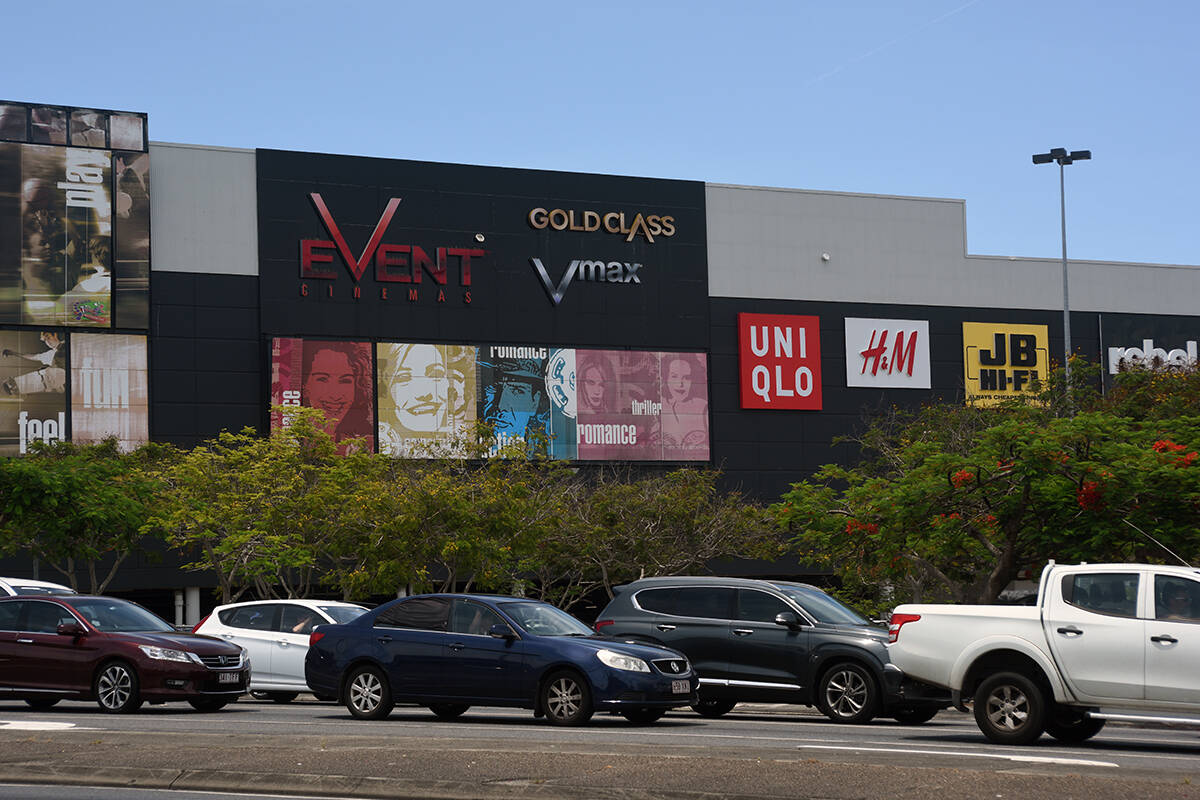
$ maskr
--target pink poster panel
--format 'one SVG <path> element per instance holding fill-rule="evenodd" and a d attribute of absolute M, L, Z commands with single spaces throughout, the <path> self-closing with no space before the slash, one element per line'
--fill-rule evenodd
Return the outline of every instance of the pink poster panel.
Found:
<path fill-rule="evenodd" d="M 586 460 L 661 460 L 660 435 L 660 360 L 658 354 L 644 351 L 576 350 L 576 378 L 578 459 Z"/>
<path fill-rule="evenodd" d="M 661 421 L 662 459 L 668 461 L 709 460 L 709 428 L 706 355 L 699 353 L 661 353 L 660 358 L 662 395 Z"/>
<path fill-rule="evenodd" d="M 272 345 L 272 371 L 271 404 L 283 406 L 302 406 L 322 410 L 327 422 L 326 429 L 339 445 L 339 452 L 344 454 L 352 448 L 348 440 L 362 438 L 367 450 L 373 450 L 374 421 L 373 404 L 374 395 L 371 344 L 367 342 L 349 342 L 276 338 Z M 271 430 L 278 430 L 286 424 L 286 416 L 274 412 L 271 416 Z"/>

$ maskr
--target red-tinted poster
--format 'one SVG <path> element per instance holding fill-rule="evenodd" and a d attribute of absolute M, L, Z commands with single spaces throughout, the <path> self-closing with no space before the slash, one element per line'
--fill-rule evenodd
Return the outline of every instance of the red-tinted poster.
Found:
<path fill-rule="evenodd" d="M 366 448 L 373 451 L 374 429 L 374 400 L 371 343 L 276 338 L 272 347 L 272 405 L 301 406 L 319 409 L 325 414 L 328 432 L 339 443 L 339 452 L 346 453 L 351 449 L 348 440 L 361 437 Z M 285 414 L 272 413 L 271 430 L 278 430 L 286 424 Z"/>
<path fill-rule="evenodd" d="M 739 378 L 741 407 L 745 409 L 790 410 L 820 410 L 822 406 L 819 331 L 819 318 L 814 316 L 754 314 L 744 313 L 738 315 L 739 341 Z"/>

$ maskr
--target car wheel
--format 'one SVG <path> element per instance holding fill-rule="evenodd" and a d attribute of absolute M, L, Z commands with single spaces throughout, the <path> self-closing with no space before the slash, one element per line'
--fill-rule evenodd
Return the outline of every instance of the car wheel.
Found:
<path fill-rule="evenodd" d="M 449 720 L 457 718 L 464 714 L 471 706 L 464 704 L 440 703 L 428 705 L 428 708 L 439 718 L 445 720 Z"/>
<path fill-rule="evenodd" d="M 225 707 L 231 701 L 221 698 L 203 698 L 195 698 L 188 701 L 191 706 L 198 711 L 203 712 L 215 712 Z"/>
<path fill-rule="evenodd" d="M 25 699 L 26 704 L 32 708 L 38 710 L 42 710 L 50 708 L 60 702 L 61 698 L 51 697 L 39 697 L 37 698 L 29 698 Z"/>
<path fill-rule="evenodd" d="M 637 725 L 645 725 L 654 723 L 663 717 L 666 713 L 666 709 L 660 708 L 635 708 L 625 710 L 620 712 L 623 717 L 630 722 Z"/>
<path fill-rule="evenodd" d="M 142 704 L 138 678 L 133 668 L 125 662 L 113 661 L 104 665 L 96 675 L 93 686 L 94 693 L 101 710 L 110 713 L 129 713 L 137 710 Z"/>
<path fill-rule="evenodd" d="M 878 700 L 878 691 L 873 677 L 865 668 L 855 663 L 845 662 L 833 666 L 822 675 L 818 685 L 817 701 L 818 707 L 828 718 L 838 723 L 859 724 L 868 722 L 877 714 Z"/>
<path fill-rule="evenodd" d="M 1051 713 L 1047 719 L 1045 729 L 1048 734 L 1060 742 L 1071 744 L 1081 743 L 1095 736 L 1105 725 L 1105 719 L 1094 719 L 1077 710 L 1061 706 L 1057 706 Z"/>
<path fill-rule="evenodd" d="M 890 716 L 899 723 L 905 725 L 918 725 L 927 722 L 937 715 L 939 709 L 936 707 L 930 707 L 917 706 L 913 707 L 904 707 L 893 709 Z"/>
<path fill-rule="evenodd" d="M 733 700 L 706 698 L 702 697 L 695 703 L 690 706 L 693 711 L 702 716 L 708 718 L 718 718 L 728 713 L 736 706 L 737 702 Z"/>
<path fill-rule="evenodd" d="M 290 703 L 298 697 L 299 692 L 266 692 L 267 698 L 273 702 L 283 704 Z"/>
<path fill-rule="evenodd" d="M 315 699 L 322 702 L 333 702 L 337 700 L 337 697 L 332 695 L 318 694 L 314 693 Z"/>
<path fill-rule="evenodd" d="M 348 679 L 345 694 L 345 704 L 353 717 L 374 720 L 386 718 L 394 706 L 389 686 L 386 677 L 375 667 L 368 666 L 356 669 Z"/>
<path fill-rule="evenodd" d="M 541 706 L 548 720 L 554 725 L 567 726 L 581 725 L 589 720 L 593 712 L 589 689 L 585 681 L 576 673 L 567 671 L 553 673 L 543 684 L 541 695 Z"/>
<path fill-rule="evenodd" d="M 974 696 L 974 714 L 978 727 L 989 740 L 1002 744 L 1022 745 L 1031 743 L 1039 738 L 1046 726 L 1046 707 L 1042 690 L 1028 677 L 1020 673 L 1003 672 L 989 676 L 979 686 Z"/>
<path fill-rule="evenodd" d="M 250 693 L 251 697 L 257 700 L 266 700 L 270 699 L 270 693 L 266 691 L 262 690 L 251 690 Z"/>

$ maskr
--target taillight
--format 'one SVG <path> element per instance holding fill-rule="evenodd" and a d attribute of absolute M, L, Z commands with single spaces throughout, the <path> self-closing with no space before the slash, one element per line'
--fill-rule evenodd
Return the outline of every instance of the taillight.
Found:
<path fill-rule="evenodd" d="M 314 631 L 310 633 L 309 640 L 309 646 L 311 647 L 319 641 L 325 636 L 324 632 L 314 630 Z"/>
<path fill-rule="evenodd" d="M 611 620 L 597 620 L 594 625 L 594 629 L 599 633 L 603 627 L 613 625 L 615 621 L 610 619 Z"/>
<path fill-rule="evenodd" d="M 191 630 L 192 633 L 197 633 L 198 629 L 204 624 L 211 615 L 207 615 L 199 621 Z"/>
<path fill-rule="evenodd" d="M 904 624 L 920 620 L 920 615 L 914 614 L 898 614 L 894 613 L 891 617 L 889 628 L 889 643 L 895 643 L 898 639 L 899 633 Z"/>

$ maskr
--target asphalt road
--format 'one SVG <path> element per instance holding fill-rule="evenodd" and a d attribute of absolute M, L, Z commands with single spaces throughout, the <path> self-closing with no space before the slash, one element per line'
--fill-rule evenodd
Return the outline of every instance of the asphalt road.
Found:
<path fill-rule="evenodd" d="M 519 710 L 475 709 L 459 720 L 444 723 L 422 708 L 398 707 L 389 720 L 369 722 L 353 720 L 342 707 L 302 699 L 288 706 L 246 699 L 217 713 L 201 714 L 182 704 L 148 706 L 133 716 L 105 716 L 86 703 L 64 703 L 47 711 L 33 711 L 18 703 L 0 703 L 0 781 L 350 797 L 511 798 L 710 798 L 714 797 L 911 798 L 1089 798 L 1200 798 L 1200 730 L 1111 726 L 1086 745 L 1062 746 L 1047 737 L 1030 747 L 1001 747 L 985 741 L 969 716 L 948 710 L 923 726 L 903 726 L 884 720 L 865 726 L 837 726 L 809 709 L 778 706 L 741 706 L 727 717 L 708 721 L 689 712 L 672 713 L 653 726 L 636 727 L 619 717 L 597 715 L 586 728 L 557 729 Z"/>

